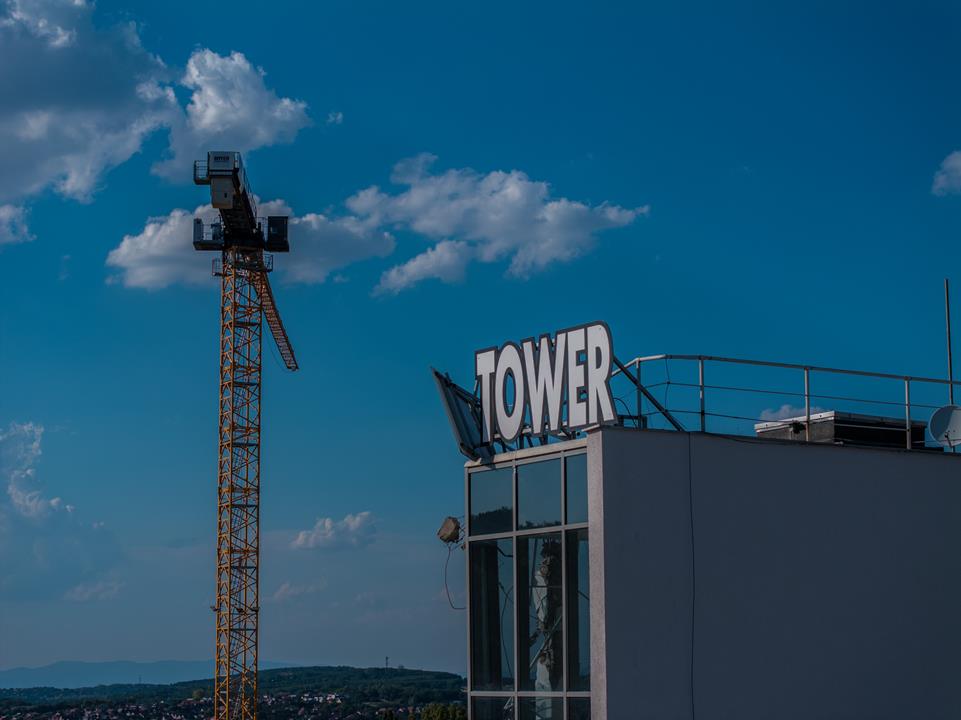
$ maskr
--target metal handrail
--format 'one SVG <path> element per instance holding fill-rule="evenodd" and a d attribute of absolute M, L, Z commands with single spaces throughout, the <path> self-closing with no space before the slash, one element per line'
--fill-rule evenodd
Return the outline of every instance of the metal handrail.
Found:
<path fill-rule="evenodd" d="M 706 404 L 706 390 L 713 387 L 705 383 L 705 363 L 718 363 L 792 370 L 803 372 L 803 392 L 785 392 L 785 394 L 804 398 L 804 419 L 805 439 L 811 441 L 812 398 L 823 399 L 827 396 L 813 394 L 811 390 L 811 373 L 820 373 L 899 381 L 903 383 L 904 393 L 903 407 L 904 417 L 905 449 L 911 450 L 914 446 L 912 431 L 917 423 L 912 421 L 911 415 L 912 407 L 932 407 L 921 403 L 912 405 L 911 383 L 924 383 L 945 386 L 951 389 L 961 381 L 949 379 L 855 370 L 822 366 L 705 355 L 675 354 L 659 354 L 647 356 L 638 356 L 624 364 L 616 359 L 612 376 L 624 374 L 636 387 L 637 416 L 643 415 L 642 404 L 646 399 L 655 410 L 677 430 L 686 430 L 673 413 L 698 415 L 700 432 L 707 432 L 706 421 L 708 417 L 727 417 L 708 410 Z M 646 363 L 672 360 L 697 362 L 698 383 L 678 383 L 698 390 L 698 410 L 680 410 L 667 407 L 656 399 L 642 381 L 641 366 Z M 869 404 L 876 401 L 866 399 L 846 398 L 853 402 Z M 900 405 L 903 403 L 885 401 L 885 405 Z M 746 392 L 752 392 L 752 388 L 739 388 Z"/>
<path fill-rule="evenodd" d="M 665 360 L 680 360 L 714 362 L 718 362 L 789 369 L 806 370 L 813 372 L 822 372 L 888 379 L 905 380 L 948 385 L 949 384 L 957 385 L 961 384 L 961 380 L 950 381 L 945 379 L 867 371 L 861 371 L 812 365 L 799 364 L 704 355 L 661 354 L 649 356 L 639 356 L 626 363 L 628 367 L 635 366 L 640 363 Z"/>

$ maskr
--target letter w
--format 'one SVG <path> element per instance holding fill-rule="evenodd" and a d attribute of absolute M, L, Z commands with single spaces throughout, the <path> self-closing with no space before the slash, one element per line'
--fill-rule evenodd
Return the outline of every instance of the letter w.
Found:
<path fill-rule="evenodd" d="M 560 431 L 565 362 L 566 332 L 557 335 L 556 346 L 552 347 L 550 336 L 544 335 L 540 337 L 537 350 L 532 339 L 526 340 L 522 342 L 531 414 L 532 435 L 543 435 L 546 414 L 548 429 L 552 432 Z"/>

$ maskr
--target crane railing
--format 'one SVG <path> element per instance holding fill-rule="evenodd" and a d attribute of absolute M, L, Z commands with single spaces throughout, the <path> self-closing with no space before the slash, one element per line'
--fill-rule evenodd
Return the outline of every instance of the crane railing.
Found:
<path fill-rule="evenodd" d="M 274 267 L 274 258 L 272 254 L 265 253 L 259 258 L 255 264 L 249 264 L 245 266 L 242 261 L 235 261 L 235 265 L 251 271 L 268 273 L 273 271 Z M 212 275 L 218 277 L 223 275 L 223 271 L 224 265 L 222 257 L 215 257 L 212 261 Z"/>

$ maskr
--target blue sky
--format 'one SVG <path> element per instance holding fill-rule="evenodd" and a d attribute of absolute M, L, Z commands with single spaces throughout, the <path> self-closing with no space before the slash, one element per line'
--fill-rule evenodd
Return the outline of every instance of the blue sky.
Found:
<path fill-rule="evenodd" d="M 385 655 L 407 665 L 464 671 L 464 619 L 443 596 L 444 548 L 433 536 L 443 516 L 463 512 L 461 464 L 427 370 L 433 364 L 470 383 L 472 350 L 595 319 L 608 321 L 620 357 L 663 352 L 709 353 L 928 375 L 944 375 L 941 278 L 958 277 L 961 174 L 961 10 L 956 3 L 731 3 L 507 3 L 273 2 L 268 7 L 188 2 L 134 4 L 13 0 L 0 13 L 0 469 L 0 667 L 78 660 L 200 659 L 212 656 L 217 284 L 190 246 L 189 223 L 206 193 L 190 184 L 189 162 L 213 147 L 244 150 L 254 190 L 292 213 L 291 255 L 281 260 L 272 282 L 302 368 L 292 375 L 268 358 L 265 373 L 262 657 L 289 662 L 379 664 Z M 456 555 L 450 576 L 459 598 L 463 563 Z"/>

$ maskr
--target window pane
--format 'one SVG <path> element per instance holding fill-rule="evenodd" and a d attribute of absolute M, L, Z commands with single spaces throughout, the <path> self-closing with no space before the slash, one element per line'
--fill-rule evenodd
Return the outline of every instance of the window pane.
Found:
<path fill-rule="evenodd" d="M 566 457 L 566 477 L 567 523 L 573 523 L 588 522 L 587 481 L 587 454 L 580 454 Z"/>
<path fill-rule="evenodd" d="M 585 691 L 590 689 L 590 623 L 588 529 L 580 529 L 567 532 L 567 574 L 568 594 L 567 598 L 568 616 L 568 647 L 569 659 L 568 676 L 569 690 Z"/>
<path fill-rule="evenodd" d="M 513 589 L 513 557 L 512 542 L 509 538 L 501 540 L 476 541 L 469 543 L 471 592 L 470 607 L 472 674 L 473 690 L 514 690 L 514 612 Z"/>
<path fill-rule="evenodd" d="M 539 462 L 518 466 L 518 529 L 527 529 L 561 524 L 561 476 L 560 459 Z"/>
<path fill-rule="evenodd" d="M 563 691 L 562 559 L 560 533 L 517 538 L 519 604 L 519 665 L 518 676 L 521 690 Z"/>
<path fill-rule="evenodd" d="M 590 720 L 591 716 L 590 705 L 590 698 L 573 698 L 569 700 L 568 711 L 568 720 Z"/>
<path fill-rule="evenodd" d="M 563 720 L 563 698 L 520 698 L 518 702 L 519 704 L 519 715 L 518 720 Z"/>
<path fill-rule="evenodd" d="M 514 703 L 513 698 L 494 698 L 486 697 L 484 698 L 474 698 L 472 702 L 472 716 L 473 720 L 514 720 Z"/>
<path fill-rule="evenodd" d="M 470 473 L 470 533 L 474 535 L 501 532 L 510 532 L 513 528 L 513 469 L 508 467 L 492 470 Z"/>

